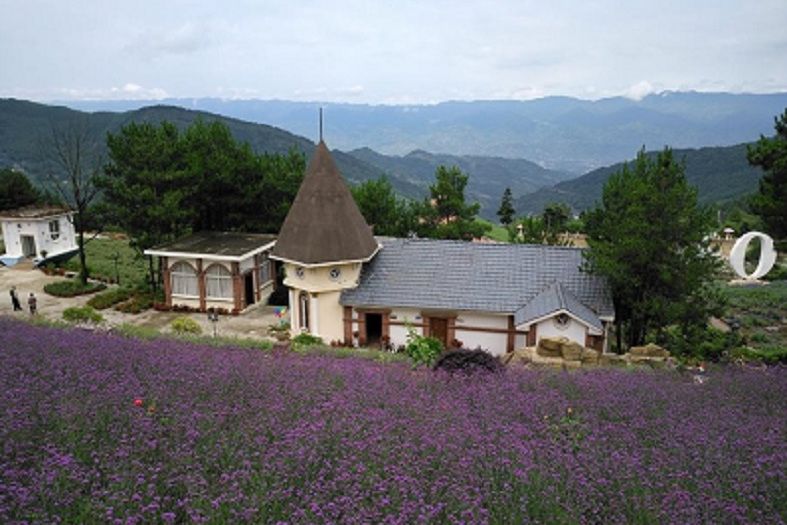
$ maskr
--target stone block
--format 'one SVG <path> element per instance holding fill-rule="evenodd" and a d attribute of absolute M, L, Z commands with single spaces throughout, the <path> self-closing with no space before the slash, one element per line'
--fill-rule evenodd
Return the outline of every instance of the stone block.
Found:
<path fill-rule="evenodd" d="M 563 359 L 571 361 L 577 361 L 581 360 L 582 356 L 583 349 L 582 345 L 572 341 L 569 341 L 562 345 L 561 350 L 561 354 Z"/>
<path fill-rule="evenodd" d="M 629 354 L 633 357 L 647 357 L 666 358 L 670 356 L 669 352 L 665 349 L 657 345 L 651 343 L 644 346 L 637 346 L 630 348 Z"/>

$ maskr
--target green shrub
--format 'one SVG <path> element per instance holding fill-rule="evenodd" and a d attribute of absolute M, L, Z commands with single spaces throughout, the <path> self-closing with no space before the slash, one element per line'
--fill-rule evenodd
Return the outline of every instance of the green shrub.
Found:
<path fill-rule="evenodd" d="M 83 286 L 77 278 L 72 280 L 67 280 L 51 283 L 44 286 L 44 291 L 51 295 L 59 297 L 71 297 L 88 294 L 106 289 L 106 284 L 90 282 Z"/>
<path fill-rule="evenodd" d="M 179 317 L 173 320 L 170 326 L 174 332 L 180 335 L 190 334 L 197 335 L 202 334 L 202 328 L 196 321 L 191 318 L 183 316 L 184 317 Z"/>
<path fill-rule="evenodd" d="M 64 310 L 62 316 L 64 320 L 73 323 L 87 323 L 98 324 L 104 321 L 102 315 L 89 306 L 85 306 L 83 307 L 69 307 Z"/>
<path fill-rule="evenodd" d="M 140 313 L 142 311 L 152 308 L 154 303 L 153 295 L 149 293 L 140 293 L 132 296 L 130 300 L 121 303 L 115 306 L 115 310 L 125 313 L 136 314 Z"/>
<path fill-rule="evenodd" d="M 772 345 L 760 348 L 742 347 L 734 349 L 730 352 L 730 358 L 734 360 L 742 360 L 748 362 L 760 362 L 771 365 L 782 363 L 787 363 L 787 346 Z"/>
<path fill-rule="evenodd" d="M 292 342 L 294 348 L 298 350 L 306 349 L 317 346 L 323 346 L 324 344 L 321 338 L 308 333 L 302 333 L 292 338 L 291 342 Z"/>
<path fill-rule="evenodd" d="M 124 301 L 127 301 L 132 295 L 132 291 L 127 288 L 114 288 L 98 294 L 90 299 L 87 303 L 90 306 L 98 310 L 102 310 L 113 306 Z"/>
<path fill-rule="evenodd" d="M 423 365 L 432 366 L 440 354 L 443 350 L 443 345 L 438 339 L 431 337 L 426 337 L 417 334 L 412 327 L 408 327 L 408 334 L 405 352 L 411 360 L 414 366 Z"/>
<path fill-rule="evenodd" d="M 654 342 L 666 347 L 673 356 L 683 359 L 691 359 L 701 361 L 718 361 L 724 358 L 732 349 L 740 346 L 742 342 L 740 335 L 735 332 L 723 332 L 717 329 L 705 326 L 691 326 L 686 333 L 679 327 L 673 326 L 664 331 L 660 339 Z"/>

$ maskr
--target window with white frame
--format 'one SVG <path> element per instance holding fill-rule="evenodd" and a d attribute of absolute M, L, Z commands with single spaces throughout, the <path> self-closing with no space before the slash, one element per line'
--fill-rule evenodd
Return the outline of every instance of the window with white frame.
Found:
<path fill-rule="evenodd" d="M 225 266 L 218 264 L 214 264 L 207 269 L 205 278 L 206 280 L 206 294 L 207 298 L 218 299 L 233 299 L 232 282 L 232 274 Z"/>
<path fill-rule="evenodd" d="M 170 271 L 172 288 L 172 295 L 195 297 L 199 296 L 197 273 L 193 267 L 187 263 L 183 262 L 178 262 L 172 266 Z"/>
<path fill-rule="evenodd" d="M 52 240 L 57 240 L 60 236 L 60 225 L 59 220 L 51 220 L 48 224 L 50 236 Z"/>
<path fill-rule="evenodd" d="M 266 283 L 271 280 L 271 276 L 270 263 L 267 252 L 263 252 L 260 256 L 260 260 L 259 279 L 260 286 L 262 286 Z"/>

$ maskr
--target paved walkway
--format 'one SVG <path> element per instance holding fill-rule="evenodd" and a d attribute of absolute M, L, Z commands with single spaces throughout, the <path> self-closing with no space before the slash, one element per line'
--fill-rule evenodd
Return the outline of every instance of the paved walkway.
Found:
<path fill-rule="evenodd" d="M 20 265 L 10 268 L 0 265 L 0 315 L 7 315 L 23 317 L 30 315 L 27 309 L 27 298 L 32 291 L 38 299 L 38 315 L 53 320 L 62 320 L 62 312 L 68 307 L 85 305 L 94 294 L 67 298 L 54 297 L 45 293 L 42 288 L 47 284 L 65 279 L 59 276 L 47 276 L 41 271 Z M 254 305 L 239 316 L 221 316 L 217 326 L 218 335 L 272 340 L 267 334 L 268 326 L 280 322 L 274 315 L 272 306 Z M 138 326 L 153 328 L 164 332 L 169 331 L 169 325 L 175 317 L 188 316 L 197 321 L 202 326 L 204 334 L 211 334 L 213 330 L 212 324 L 208 321 L 206 314 L 189 314 L 149 310 L 136 315 L 123 313 L 110 308 L 100 312 L 108 325 L 115 326 L 126 323 Z M 13 285 L 15 287 L 25 312 L 13 312 L 9 291 Z"/>

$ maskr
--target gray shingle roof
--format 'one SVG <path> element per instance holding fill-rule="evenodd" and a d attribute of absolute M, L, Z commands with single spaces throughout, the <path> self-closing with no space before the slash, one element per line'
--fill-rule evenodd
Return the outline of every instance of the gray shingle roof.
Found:
<path fill-rule="evenodd" d="M 267 234 L 232 232 L 201 231 L 180 238 L 174 241 L 156 246 L 146 251 L 159 252 L 187 253 L 238 257 L 264 246 L 276 240 L 276 236 Z"/>
<path fill-rule="evenodd" d="M 600 316 L 613 316 L 614 312 L 607 287 L 601 278 L 581 271 L 582 250 L 577 248 L 535 245 L 469 243 L 460 241 L 378 238 L 383 246 L 373 260 L 365 265 L 357 288 L 343 291 L 341 304 L 356 306 L 389 306 L 480 311 L 513 314 L 533 299 L 552 283 L 558 282 L 579 301 Z"/>
<path fill-rule="evenodd" d="M 516 312 L 514 320 L 516 327 L 525 324 L 563 310 L 568 312 L 598 330 L 603 330 L 603 326 L 597 314 L 577 299 L 575 295 L 568 290 L 560 282 L 555 282 L 542 291 Z"/>

